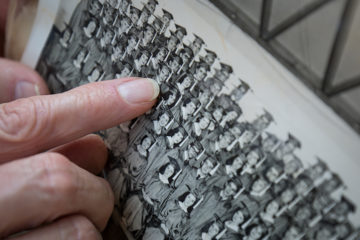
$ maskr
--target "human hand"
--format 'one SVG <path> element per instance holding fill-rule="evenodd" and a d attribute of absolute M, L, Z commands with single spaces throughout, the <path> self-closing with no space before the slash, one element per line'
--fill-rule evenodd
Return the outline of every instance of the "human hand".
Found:
<path fill-rule="evenodd" d="M 108 220 L 113 208 L 113 194 L 108 183 L 103 179 L 94 175 L 99 173 L 106 162 L 107 152 L 105 145 L 99 137 L 87 134 L 116 125 L 146 112 L 154 103 L 159 91 L 158 86 L 151 80 L 135 78 L 128 78 L 89 84 L 61 94 L 39 96 L 48 93 L 46 85 L 39 75 L 24 65 L 0 58 L 0 68 L 2 72 L 0 76 L 0 220 L 0 239 L 21 232 L 12 239 L 98 239 Z"/>

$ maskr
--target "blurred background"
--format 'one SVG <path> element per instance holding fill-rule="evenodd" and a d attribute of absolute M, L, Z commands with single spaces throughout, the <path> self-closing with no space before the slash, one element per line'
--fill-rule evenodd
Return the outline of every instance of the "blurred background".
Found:
<path fill-rule="evenodd" d="M 228 0 L 224 1 L 218 0 L 209 0 L 240 28 L 251 36 L 317 94 L 324 102 L 330 106 L 359 133 L 360 133 L 360 38 L 360 5 L 358 0 Z"/>

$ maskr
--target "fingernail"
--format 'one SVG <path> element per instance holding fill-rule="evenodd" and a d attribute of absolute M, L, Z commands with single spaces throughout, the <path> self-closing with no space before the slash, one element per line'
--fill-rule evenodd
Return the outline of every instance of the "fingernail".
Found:
<path fill-rule="evenodd" d="M 15 99 L 23 98 L 32 96 L 39 95 L 39 90 L 38 86 L 32 83 L 24 81 L 20 81 L 22 82 L 18 82 L 15 87 L 15 93 L 14 95 Z"/>
<path fill-rule="evenodd" d="M 129 103 L 136 104 L 140 103 L 154 101 L 152 100 L 156 99 L 159 93 L 159 86 L 156 81 L 146 78 L 140 78 L 131 81 L 125 82 L 119 85 L 117 89 L 122 98 Z"/>

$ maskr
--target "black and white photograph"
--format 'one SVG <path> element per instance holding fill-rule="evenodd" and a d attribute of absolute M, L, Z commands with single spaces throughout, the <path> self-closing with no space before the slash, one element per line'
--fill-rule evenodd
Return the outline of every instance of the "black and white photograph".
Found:
<path fill-rule="evenodd" d="M 138 77 L 151 78 L 159 84 L 160 94 L 154 107 L 142 116 L 117 126 L 96 133 L 103 138 L 111 157 L 103 173 L 104 178 L 109 181 L 115 196 L 115 210 L 110 221 L 130 239 L 143 240 L 181 239 L 185 240 L 244 239 L 251 240 L 264 239 L 285 239 L 289 240 L 312 239 L 358 239 L 360 222 L 353 215 L 358 214 L 358 202 L 348 195 L 348 178 L 322 153 L 303 154 L 309 147 L 316 148 L 316 144 L 308 143 L 312 136 L 312 131 L 296 130 L 296 124 L 303 124 L 299 115 L 293 115 L 293 121 L 282 121 L 283 116 L 277 111 L 278 105 L 252 104 L 253 100 L 266 102 L 266 94 L 257 92 L 256 81 L 240 71 L 249 69 L 239 67 L 234 58 L 226 58 L 200 27 L 213 23 L 194 23 L 194 28 L 183 18 L 177 19 L 176 3 L 168 3 L 164 0 L 82 0 L 72 4 L 73 9 L 66 19 L 58 18 L 50 33 L 37 65 L 37 69 L 46 80 L 52 93 L 59 93 L 85 84 L 124 77 Z M 294 106 L 284 100 L 283 104 L 291 110 Z"/>

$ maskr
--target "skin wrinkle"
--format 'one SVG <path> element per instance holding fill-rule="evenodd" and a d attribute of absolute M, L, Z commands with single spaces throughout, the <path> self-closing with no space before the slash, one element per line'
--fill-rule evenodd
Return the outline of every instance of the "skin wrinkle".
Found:
<path fill-rule="evenodd" d="M 103 98 L 105 96 L 101 93 L 104 93 L 104 90 L 108 90 L 105 88 L 106 89 L 101 88 L 103 89 L 96 89 L 96 91 L 93 90 L 95 89 L 89 89 L 84 95 L 85 89 L 83 91 L 79 91 L 79 94 L 76 95 L 75 102 L 78 107 L 76 108 L 78 109 L 82 109 L 81 114 L 82 115 L 79 120 L 85 119 L 83 120 L 87 121 L 86 117 L 90 115 L 94 115 L 96 116 L 102 111 L 101 108 L 102 108 L 99 104 L 95 104 L 99 98 Z M 93 123 L 94 124 L 90 126 L 95 128 L 96 124 L 97 123 Z M 83 106 L 90 106 L 88 107 L 84 109 Z M 113 99 L 110 96 L 109 99 Z"/>
<path fill-rule="evenodd" d="M 61 158 L 60 154 L 53 153 L 49 155 L 48 156 L 46 161 L 41 161 L 43 167 L 41 168 L 43 173 L 41 177 L 40 178 L 40 182 L 42 183 L 46 183 L 39 189 L 44 189 L 44 191 L 42 192 L 45 197 L 45 203 L 51 203 L 52 206 L 54 210 L 58 209 L 61 204 L 62 191 L 59 195 L 59 190 L 55 180 L 59 173 L 58 174 L 59 169 L 54 168 L 54 162 L 60 160 L 55 160 L 57 156 L 58 157 Z M 45 221 L 50 222 L 57 217 L 54 216 L 48 216 Z M 58 200 L 55 202 L 54 204 L 54 200 Z M 53 211 L 48 211 L 51 212 Z"/>
<path fill-rule="evenodd" d="M 28 193 L 32 193 L 36 190 L 43 189 L 44 184 L 49 184 L 45 181 L 42 181 L 41 174 L 42 176 L 46 168 L 39 166 L 40 161 L 38 160 L 36 161 L 32 161 L 20 162 L 16 169 L 13 163 L 8 163 L 12 166 L 5 174 L 8 173 L 9 177 L 4 176 L 4 172 L 3 171 L 1 175 L 6 179 L 10 179 L 9 184 L 3 185 L 4 190 L 8 190 L 10 192 L 4 195 L 8 195 L 8 200 L 2 199 L 2 206 L 6 205 L 8 209 L 15 209 L 18 213 L 22 214 L 24 210 L 21 201 L 26 198 L 29 200 L 28 203 L 34 198 L 34 195 L 29 196 L 23 194 Z M 17 223 L 24 226 L 22 227 L 31 228 L 41 223 L 39 222 L 35 222 L 32 216 L 29 216 L 28 219 L 23 220 L 23 224 L 20 222 Z M 10 231 L 17 230 L 15 225 L 15 229 L 11 229 L 11 228 L 2 223 L 1 225 L 3 228 L 0 232 L 0 238 L 6 236 L 12 232 Z M 51 199 L 46 199 L 41 205 L 45 207 L 44 203 L 51 202 Z M 18 195 L 20 202 L 16 199 L 12 199 L 14 195 Z M 42 194 L 38 194 L 37 199 L 40 195 L 45 196 Z M 10 227 L 13 223 L 9 221 Z M 7 212 L 2 211 L 3 215 Z M 13 181 L 17 178 L 17 182 Z M 21 171 L 16 170 L 21 168 Z M 41 162 L 46 163 L 45 160 Z M 7 216 L 11 219 L 11 216 Z"/>
<path fill-rule="evenodd" d="M 54 156 L 54 157 L 48 168 L 52 170 L 51 171 L 49 177 L 51 179 L 52 183 L 49 189 L 49 193 L 52 192 L 54 193 L 50 196 L 53 198 L 55 197 L 52 202 L 53 211 L 53 215 L 49 217 L 48 222 L 53 221 L 59 217 L 64 213 L 68 213 L 72 212 L 72 205 L 67 204 L 70 202 L 76 205 L 80 204 L 75 202 L 81 194 L 81 188 L 84 184 L 79 185 L 80 180 L 83 180 L 79 176 L 78 172 L 75 169 L 71 168 L 70 163 L 65 157 L 60 154 L 54 153 L 59 156 Z"/>
<path fill-rule="evenodd" d="M 1 105 L 0 106 L 0 133 L 1 139 L 6 138 L 11 138 L 11 136 L 17 132 L 18 132 L 18 126 L 15 125 L 19 124 L 23 120 L 20 116 L 19 112 L 14 109 L 8 105 L 3 104 Z"/>
<path fill-rule="evenodd" d="M 70 162 L 60 154 L 52 153 L 55 155 L 49 159 L 52 161 L 45 161 L 48 165 L 43 167 L 50 170 L 48 174 L 49 179 L 44 181 L 51 183 L 47 190 L 50 200 L 48 200 L 53 208 L 53 215 L 48 217 L 47 222 L 53 221 L 59 217 L 64 213 L 69 213 L 74 211 L 72 205 L 81 206 L 81 202 L 75 202 L 79 199 L 84 199 L 78 196 L 85 196 L 90 192 L 96 192 L 100 189 L 104 191 L 103 194 L 99 194 L 99 196 L 107 196 L 105 198 L 113 203 L 108 205 L 112 207 L 114 200 L 109 185 L 102 179 L 95 176 L 90 176 L 98 179 L 98 181 L 94 181 L 94 183 L 103 185 L 101 187 L 87 184 L 86 179 L 80 177 L 80 172 L 76 169 L 70 168 Z M 110 215 L 112 208 L 107 209 L 101 209 L 102 213 L 91 217 L 94 218 L 95 216 L 102 217 L 93 221 L 99 223 L 104 221 L 103 217 Z M 83 210 L 86 208 L 84 207 L 77 212 L 86 215 L 90 218 L 89 213 Z M 98 227 L 101 231 L 105 226 L 105 222 L 104 225 Z M 70 202 L 74 203 L 71 205 L 67 204 Z M 58 212 L 55 212 L 57 208 Z"/>
<path fill-rule="evenodd" d="M 106 105 L 108 114 L 107 118 L 112 119 L 118 119 L 119 111 L 113 110 L 119 107 L 117 103 L 120 102 L 125 102 L 118 93 L 116 89 L 117 86 L 102 85 L 98 84 L 98 85 L 95 89 L 94 86 L 85 86 L 81 88 L 76 88 L 67 94 L 71 95 L 75 92 L 79 92 L 75 95 L 79 95 L 78 99 L 70 100 L 75 102 L 79 106 L 75 109 L 81 109 L 85 106 L 93 106 L 83 109 L 80 114 L 79 120 L 84 119 L 91 128 L 94 128 L 99 125 L 98 121 L 89 121 L 85 118 L 90 115 L 94 116 L 98 116 L 100 121 L 103 116 L 100 116 L 98 113 L 104 112 L 104 105 L 96 104 L 98 101 L 98 99 L 108 99 L 113 101 L 109 101 Z M 129 118 L 137 113 L 131 107 L 126 104 L 122 104 L 121 115 Z M 114 124 L 108 124 L 104 129 L 109 127 Z M 94 106 L 99 107 L 94 109 Z"/>
<path fill-rule="evenodd" d="M 105 227 L 105 220 L 111 213 L 114 200 L 109 186 L 104 180 L 92 175 L 83 175 L 82 171 L 86 171 L 79 168 L 71 168 L 72 163 L 68 161 L 65 157 L 57 153 L 46 153 L 40 158 L 28 161 L 23 167 L 32 173 L 31 178 L 24 181 L 23 185 L 18 189 L 18 193 L 31 193 L 36 189 L 40 190 L 36 197 L 37 201 L 40 200 L 43 207 L 39 214 L 46 217 L 43 218 L 43 222 L 35 223 L 36 225 L 51 222 L 65 214 L 74 213 L 74 206 L 78 208 L 78 213 L 86 215 L 89 219 L 93 219 L 98 225 L 101 230 Z M 97 192 L 102 191 L 90 203 L 101 202 L 103 203 L 108 202 L 109 209 L 99 209 L 94 213 L 85 210 L 91 208 L 82 202 L 76 202 L 79 199 L 83 201 L 89 192 Z M 69 205 L 69 202 L 74 203 Z M 51 212 L 51 215 L 46 214 Z"/>
<path fill-rule="evenodd" d="M 69 214 L 82 214 L 89 225 L 80 225 L 83 227 L 78 237 L 85 239 L 95 239 L 100 236 L 97 231 L 104 229 L 114 206 L 114 196 L 109 185 L 105 180 L 90 174 L 69 161 L 65 156 L 54 153 L 45 153 L 12 162 L 12 182 L 17 184 L 15 192 L 9 194 L 9 198 L 2 205 L 4 217 L 9 219 L 7 234 L 53 222 L 59 219 L 67 219 Z M 123 82 L 122 80 L 99 84 L 93 84 L 83 89 L 79 88 L 77 93 L 60 94 L 51 96 L 35 97 L 6 104 L 7 111 L 14 110 L 16 121 L 10 121 L 13 125 L 21 130 L 14 132 L 20 136 L 27 132 L 23 142 L 19 143 L 16 148 L 9 144 L 10 148 L 22 150 L 7 153 L 0 153 L 7 160 L 33 154 L 34 150 L 39 151 L 43 150 L 50 146 L 57 146 L 86 134 L 98 128 L 104 128 L 110 125 L 117 124 L 143 112 L 149 108 L 155 101 L 133 105 L 125 102 L 118 93 L 117 88 Z M 21 217 L 17 220 L 12 218 L 13 214 Z M 34 116 L 24 115 L 30 111 Z M 69 235 L 75 236 L 75 230 L 67 235 Z M 4 184 L 4 189 L 10 186 Z M 0 109 L 3 113 L 3 104 Z M 30 142 L 28 138 L 34 138 Z M 16 181 L 19 177 L 22 181 Z M 27 175 L 22 178 L 23 173 Z M 2 125 L 7 126 L 3 121 Z M 3 169 L 7 173 L 7 168 Z M 105 100 L 108 104 L 104 105 Z M 101 113 L 110 113 L 105 115 Z M 6 140 L 2 140 L 7 144 Z M 3 230 L 0 234 L 4 234 Z"/>
<path fill-rule="evenodd" d="M 76 236 L 74 225 L 79 226 L 78 238 L 87 239 L 95 239 L 99 235 L 94 226 L 101 230 L 105 227 L 106 222 L 111 214 L 114 203 L 114 197 L 108 183 L 104 180 L 92 175 L 71 163 L 67 155 L 63 155 L 47 153 L 29 156 L 72 140 L 86 134 L 99 127 L 111 126 L 120 123 L 119 119 L 127 119 L 139 114 L 151 106 L 153 102 L 144 103 L 139 106 L 132 106 L 124 101 L 117 91 L 117 87 L 121 81 L 112 84 L 94 85 L 81 92 L 82 96 L 74 96 L 70 102 L 64 95 L 50 96 L 43 96 L 39 98 L 33 98 L 22 100 L 17 101 L 25 105 L 8 105 L 7 111 L 13 114 L 7 122 L 0 120 L 0 157 L 4 162 L 14 160 L 11 169 L 12 174 L 2 179 L 4 190 L 11 193 L 2 208 L 12 228 L 30 229 L 26 226 L 35 227 L 34 231 L 42 228 L 44 222 L 59 221 L 71 218 L 70 214 L 82 213 L 87 216 L 78 217 L 67 233 L 64 231 L 62 238 L 67 239 Z M 40 77 L 33 74 L 27 70 L 8 62 L 0 62 L 13 67 L 8 71 L 9 77 L 7 85 L 15 87 L 20 80 L 37 84 L 40 93 L 46 94 L 45 85 Z M 13 88 L 6 89 L 7 96 L 2 95 L 1 102 L 12 101 L 14 96 Z M 8 129 L 9 132 L 14 131 L 9 135 L 16 143 L 8 142 L 6 138 L 1 140 L 2 129 Z M 4 112 L 0 104 L 0 115 Z M 14 128 L 10 128 L 8 124 L 14 124 Z M 85 157 L 84 161 L 93 160 Z M 13 183 L 16 189 L 10 188 Z M 66 134 L 70 130 L 74 133 Z M 5 166 L 3 172 L 7 173 Z M 11 184 L 6 183 L 10 179 Z M 35 234 L 31 238 L 36 239 Z M 108 105 L 103 103 L 109 101 Z"/>
<path fill-rule="evenodd" d="M 48 96 L 34 97 L 19 100 L 3 105 L 9 108 L 16 109 L 19 113 L 20 123 L 25 125 L 24 121 L 29 121 L 29 126 L 19 126 L 23 129 L 17 133 L 20 137 L 16 139 L 12 136 L 5 136 L 1 143 L 5 148 L 0 150 L 0 156 L 4 159 L 11 160 L 20 157 L 48 150 L 52 148 L 69 142 L 74 139 L 84 136 L 89 133 L 110 127 L 131 119 L 141 114 L 151 107 L 156 102 L 154 101 L 138 104 L 132 104 L 125 102 L 117 91 L 117 87 L 123 83 L 134 79 L 125 79 L 91 84 L 77 88 L 66 93 Z M 28 116 L 29 112 L 33 112 L 34 116 Z M 21 142 L 22 136 L 29 132 Z M 21 152 L 15 151 L 21 147 Z M 106 100 L 106 104 L 102 103 Z"/>
<path fill-rule="evenodd" d="M 21 99 L 8 104 L 4 104 L 0 106 L 2 111 L 0 109 L 0 122 L 2 122 L 0 132 L 0 139 L 5 139 L 8 144 L 25 142 L 30 141 L 35 137 L 40 134 L 43 129 L 43 121 L 39 121 L 39 119 L 45 119 L 43 118 L 39 118 L 39 113 L 45 116 L 48 113 L 43 113 L 43 111 L 38 111 L 43 107 L 39 107 L 39 105 L 46 105 L 39 101 L 35 101 L 30 98 L 26 100 Z M 23 104 L 24 100 L 27 104 Z"/>
<path fill-rule="evenodd" d="M 46 145 L 41 148 L 31 147 L 37 152 L 51 148 L 58 144 L 63 144 L 77 136 L 83 136 L 87 134 L 89 128 L 95 129 L 99 126 L 99 122 L 103 119 L 101 112 L 109 112 L 107 119 L 113 119 L 113 122 L 109 122 L 105 125 L 101 127 L 102 130 L 120 122 L 120 120 L 127 120 L 134 117 L 142 112 L 141 108 L 145 108 L 152 105 L 154 101 L 142 104 L 145 107 L 134 108 L 129 104 L 125 103 L 116 90 L 117 84 L 95 84 L 98 86 L 87 86 L 76 89 L 64 94 L 68 96 L 43 96 L 42 100 L 37 100 L 41 98 L 28 98 L 27 101 L 29 102 L 24 104 L 28 111 L 23 114 L 30 114 L 27 112 L 31 112 L 36 116 L 20 117 L 23 119 L 27 119 L 31 121 L 28 127 L 23 129 L 28 129 L 28 131 L 20 131 L 17 139 L 12 136 L 4 139 L 14 142 L 18 142 L 25 138 L 21 132 L 29 133 L 26 140 L 30 138 L 36 139 L 39 144 Z M 46 143 L 50 135 L 53 138 L 63 138 L 63 142 L 57 142 L 56 144 L 52 142 Z M 109 99 L 109 103 L 105 105 L 106 109 L 104 109 L 104 105 L 98 104 L 99 99 Z M 19 100 L 4 106 L 17 109 L 13 107 L 25 100 Z M 27 143 L 20 144 L 26 152 L 32 149 L 24 147 Z M 122 107 L 121 116 L 118 111 L 113 111 L 121 105 Z M 86 128 L 77 128 L 79 120 Z M 60 124 L 63 122 L 73 124 L 66 126 Z M 71 111 L 68 111 L 68 105 L 72 105 Z M 21 105 L 18 109 L 20 115 L 22 111 Z M 64 127 L 69 130 L 64 132 Z M 52 110 L 55 106 L 56 112 Z M 40 130 L 42 134 L 37 134 Z M 28 103 L 31 107 L 27 107 Z M 88 116 L 92 116 L 91 120 Z M 67 134 L 69 132 L 72 134 Z"/>

